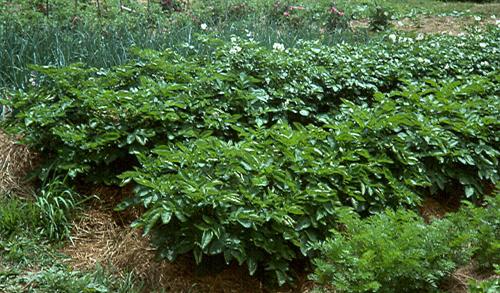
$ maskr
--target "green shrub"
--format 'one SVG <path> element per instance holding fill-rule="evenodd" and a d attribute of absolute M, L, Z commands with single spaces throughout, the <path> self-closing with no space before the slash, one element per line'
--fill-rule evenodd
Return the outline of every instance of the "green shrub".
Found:
<path fill-rule="evenodd" d="M 408 211 L 388 211 L 362 220 L 355 214 L 342 218 L 343 227 L 339 230 L 333 230 L 330 238 L 315 247 L 320 248 L 322 256 L 314 261 L 316 268 L 313 279 L 321 284 L 331 286 L 340 292 L 395 292 L 436 291 L 440 283 L 460 265 L 467 263 L 475 255 L 481 259 L 485 256 L 497 258 L 498 251 L 484 251 L 485 248 L 496 245 L 499 230 L 498 221 L 499 212 L 498 207 L 500 196 L 488 200 L 489 204 L 485 209 L 468 205 L 460 211 L 443 219 L 434 221 L 428 225 L 415 213 Z"/>
<path fill-rule="evenodd" d="M 345 142 L 331 132 L 313 126 L 301 127 L 297 130 L 285 124 L 278 124 L 272 128 L 240 133 L 244 138 L 238 142 L 228 142 L 212 137 L 201 138 L 187 144 L 160 146 L 152 151 L 158 155 L 148 157 L 140 155 L 141 168 L 136 171 L 125 172 L 121 177 L 127 181 L 133 180 L 138 184 L 137 197 L 131 201 L 143 205 L 148 210 L 135 225 L 144 228 L 147 234 L 151 229 L 162 255 L 170 259 L 187 252 L 192 252 L 199 263 L 204 255 L 223 254 L 228 263 L 234 259 L 241 263 L 246 263 L 252 275 L 259 264 L 276 273 L 280 282 L 285 282 L 290 261 L 307 256 L 306 243 L 324 238 L 328 228 L 335 224 L 337 206 L 354 203 L 361 209 L 375 209 L 385 205 L 409 205 L 419 200 L 410 190 L 401 184 L 386 164 L 390 159 L 384 154 L 371 154 L 360 146 L 350 145 L 345 151 L 337 150 Z"/>
<path fill-rule="evenodd" d="M 497 65 L 494 48 L 499 35 L 494 31 L 483 40 L 440 36 L 417 43 L 378 44 L 357 48 L 350 45 L 340 45 L 330 48 L 307 42 L 302 47 L 284 52 L 262 48 L 255 43 L 238 41 L 216 46 L 212 56 L 206 57 L 197 55 L 184 58 L 170 51 L 162 53 L 144 53 L 140 61 L 109 70 L 87 69 L 79 65 L 59 69 L 35 67 L 42 75 L 35 82 L 44 82 L 25 93 L 14 93 L 11 100 L 1 100 L 15 108 L 17 116 L 7 120 L 11 132 L 24 135 L 25 142 L 46 154 L 47 163 L 75 175 L 79 173 L 95 176 L 98 180 L 113 181 L 116 175 L 130 168 L 134 161 L 132 154 L 159 144 L 189 140 L 206 131 L 225 139 L 234 139 L 236 134 L 231 125 L 243 127 L 269 126 L 282 119 L 295 123 L 323 125 L 322 118 L 336 112 L 343 99 L 359 102 L 371 102 L 376 91 L 388 92 L 400 86 L 402 79 L 419 80 L 426 78 L 446 79 L 446 77 L 491 73 Z M 238 54 L 230 53 L 239 48 Z"/>

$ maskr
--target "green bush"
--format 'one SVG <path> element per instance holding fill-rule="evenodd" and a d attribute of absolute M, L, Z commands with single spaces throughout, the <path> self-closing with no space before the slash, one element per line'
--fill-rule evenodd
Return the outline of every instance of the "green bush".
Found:
<path fill-rule="evenodd" d="M 152 229 L 155 244 L 159 246 L 163 256 L 172 259 L 183 253 L 192 252 L 197 261 L 201 263 L 202 256 L 222 254 L 228 263 L 235 259 L 239 264 L 246 263 L 252 275 L 260 264 L 267 270 L 276 273 L 280 282 L 284 282 L 291 261 L 307 256 L 306 243 L 324 238 L 328 228 L 335 224 L 337 217 L 336 209 L 343 204 L 357 204 L 360 209 L 375 209 L 385 205 L 409 205 L 419 200 L 410 190 L 401 184 L 386 164 L 390 159 L 384 154 L 371 154 L 360 146 L 351 145 L 346 151 L 338 150 L 339 145 L 349 144 L 331 132 L 313 126 L 293 128 L 285 124 L 278 124 L 271 128 L 239 133 L 245 138 L 238 142 L 228 142 L 212 137 L 200 138 L 191 143 L 157 147 L 152 151 L 158 155 L 148 157 L 140 155 L 141 168 L 124 173 L 121 177 L 127 181 L 133 180 L 139 185 L 133 202 L 142 204 L 148 210 L 135 224 L 147 233 Z"/>
<path fill-rule="evenodd" d="M 336 208 L 342 205 L 353 206 L 360 214 L 369 215 L 388 207 L 415 207 L 423 196 L 451 190 L 471 199 L 479 199 L 488 191 L 483 187 L 498 181 L 499 133 L 499 104 L 494 41 L 498 39 L 498 32 L 494 29 L 476 42 L 460 37 L 438 36 L 421 41 L 411 41 L 402 36 L 394 43 L 384 43 L 358 48 L 345 44 L 330 48 L 306 42 L 299 49 L 283 49 L 280 45 L 270 50 L 249 41 L 234 40 L 229 43 L 206 39 L 204 44 L 213 51 L 209 56 L 194 54 L 183 57 L 173 52 L 138 51 L 138 61 L 108 71 L 76 65 L 64 68 L 35 67 L 40 72 L 29 91 L 13 93 L 11 100 L 2 100 L 15 112 L 3 124 L 10 132 L 23 136 L 24 142 L 45 154 L 44 170 L 50 176 L 67 175 L 81 182 L 119 183 L 118 176 L 137 185 L 137 195 L 121 208 L 133 204 L 145 206 L 146 212 L 135 224 L 152 232 L 163 256 L 171 258 L 191 251 L 199 262 L 204 255 L 224 255 L 226 259 L 246 263 L 252 274 L 260 266 L 276 274 L 280 282 L 287 281 L 290 261 L 309 256 L 306 242 L 326 238 L 326 232 L 337 220 Z M 49 234 L 59 237 L 69 231 L 64 222 L 75 198 L 58 184 L 57 192 L 47 191 L 48 205 L 63 205 L 61 210 L 42 209 L 49 213 Z M 430 79 L 445 80 L 438 84 Z"/>
<path fill-rule="evenodd" d="M 495 244 L 500 228 L 497 220 L 500 215 L 498 207 L 500 195 L 488 200 L 489 205 L 485 208 L 468 205 L 458 212 L 440 220 L 436 220 L 427 225 L 419 216 L 412 212 L 403 210 L 395 211 L 390 210 L 362 220 L 355 214 L 341 218 L 342 229 L 332 231 L 331 237 L 315 247 L 321 249 L 321 257 L 314 261 L 316 268 L 313 279 L 321 284 L 331 286 L 340 292 L 421 292 L 436 291 L 440 283 L 460 265 L 467 263 L 474 255 L 481 257 L 485 256 L 497 258 L 498 250 L 484 252 L 485 248 Z"/>
<path fill-rule="evenodd" d="M 497 181 L 498 151 L 487 143 L 489 134 L 494 133 L 497 125 L 494 96 L 473 98 L 475 90 L 480 92 L 489 87 L 481 78 L 475 83 L 467 85 L 449 84 L 440 88 L 435 84 L 429 88 L 414 87 L 387 95 L 376 95 L 377 104 L 367 107 L 345 102 L 338 114 L 326 119 L 324 127 L 292 125 L 279 123 L 269 128 L 245 129 L 233 126 L 238 132 L 238 142 L 221 140 L 208 133 L 193 141 L 159 146 L 153 150 L 154 155 L 139 154 L 141 167 L 121 175 L 127 181 L 133 180 L 138 184 L 137 195 L 130 203 L 142 205 L 148 210 L 136 224 L 156 236 L 156 243 L 165 256 L 172 259 L 191 250 L 199 262 L 203 255 L 224 254 L 228 262 L 234 258 L 241 263 L 246 261 L 252 273 L 261 262 L 269 270 L 277 270 L 281 275 L 288 271 L 288 262 L 303 255 L 308 256 L 305 243 L 325 238 L 325 231 L 337 222 L 336 206 L 349 205 L 355 207 L 358 213 L 367 214 L 376 212 L 388 206 L 415 206 L 427 187 L 438 188 L 459 183 L 464 184 L 464 196 L 478 198 L 484 191 L 481 186 L 481 180 Z M 494 226 L 492 221 L 483 232 L 491 238 Z M 472 155 L 468 148 L 474 149 L 480 146 L 485 152 Z M 476 167 L 464 163 L 469 157 Z M 458 130 L 465 122 L 469 128 Z M 460 113 L 468 113 L 470 120 Z M 266 241 L 273 236 L 274 242 Z M 452 165 L 454 172 L 448 172 Z"/>

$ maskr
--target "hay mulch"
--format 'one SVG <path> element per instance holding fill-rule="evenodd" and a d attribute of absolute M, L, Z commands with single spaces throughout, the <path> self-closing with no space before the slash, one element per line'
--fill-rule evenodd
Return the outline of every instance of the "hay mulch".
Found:
<path fill-rule="evenodd" d="M 500 276 L 490 273 L 479 272 L 478 264 L 474 261 L 455 270 L 448 280 L 443 283 L 440 289 L 450 293 L 464 293 L 469 292 L 468 287 L 469 282 L 473 280 L 482 281 L 491 279 L 500 278 Z"/>
<path fill-rule="evenodd" d="M 77 269 L 85 270 L 94 268 L 96 264 L 101 264 L 122 276 L 130 272 L 145 286 L 144 292 L 152 292 L 163 289 L 167 292 L 270 292 L 257 278 L 250 277 L 245 266 L 231 265 L 221 271 L 213 273 L 209 272 L 199 273 L 191 257 L 180 258 L 174 262 L 161 261 L 157 259 L 156 250 L 151 245 L 148 238 L 142 236 L 140 231 L 133 229 L 116 219 L 113 211 L 93 208 L 84 212 L 74 223 L 72 240 L 61 252 L 69 256 L 68 263 Z M 305 292 L 309 291 L 311 284 L 304 281 L 299 288 L 289 288 L 280 290 L 280 292 Z"/>
<path fill-rule="evenodd" d="M 32 195 L 34 188 L 31 183 L 27 182 L 26 177 L 30 171 L 32 171 L 39 162 L 39 155 L 33 152 L 26 146 L 18 143 L 16 139 L 6 134 L 0 130 L 0 193 L 12 193 L 18 196 L 28 197 Z"/>

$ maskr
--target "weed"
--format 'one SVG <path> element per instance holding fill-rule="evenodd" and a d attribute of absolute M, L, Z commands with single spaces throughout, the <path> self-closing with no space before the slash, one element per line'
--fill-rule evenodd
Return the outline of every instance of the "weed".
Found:
<path fill-rule="evenodd" d="M 392 14 L 387 8 L 380 6 L 376 6 L 373 10 L 370 16 L 369 26 L 371 30 L 376 31 L 381 31 L 386 30 L 391 24 Z"/>

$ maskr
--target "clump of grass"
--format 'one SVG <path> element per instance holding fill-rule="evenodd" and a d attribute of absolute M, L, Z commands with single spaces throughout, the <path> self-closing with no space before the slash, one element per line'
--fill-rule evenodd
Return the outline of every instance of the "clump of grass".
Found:
<path fill-rule="evenodd" d="M 71 228 L 71 215 L 77 207 L 79 203 L 77 198 L 78 194 L 65 184 L 64 180 L 57 178 L 55 178 L 43 186 L 39 193 L 36 197 L 35 206 L 39 209 L 42 220 L 42 224 L 39 228 L 40 233 L 44 235 L 49 239 L 58 240 L 66 239 L 70 236 Z"/>
<path fill-rule="evenodd" d="M 65 264 L 65 256 L 58 253 L 55 248 L 43 243 L 42 240 L 32 236 L 19 236 L 7 241 L 0 240 L 0 268 L 2 272 L 0 275 L 0 291 L 5 293 L 24 292 L 140 292 L 141 286 L 135 282 L 133 274 L 127 273 L 122 276 L 112 274 L 112 271 L 98 265 L 87 271 L 74 270 L 72 267 Z"/>
<path fill-rule="evenodd" d="M 10 236 L 21 232 L 25 229 L 32 229 L 40 225 L 41 219 L 41 213 L 37 206 L 32 202 L 15 198 L 9 198 L 4 196 L 0 198 L 0 234 L 3 237 L 10 237 Z"/>
<path fill-rule="evenodd" d="M 114 274 L 111 268 L 105 269 L 97 263 L 88 270 L 75 270 L 67 264 L 67 257 L 56 251 L 62 243 L 48 243 L 49 238 L 38 228 L 55 224 L 47 222 L 46 211 L 42 211 L 39 203 L 16 197 L 8 197 L 0 195 L 0 292 L 12 293 L 17 292 L 140 292 L 141 286 L 134 278 L 133 274 L 122 271 L 122 275 Z"/>

